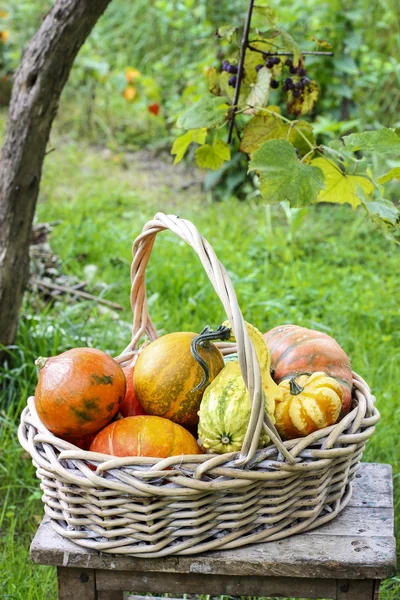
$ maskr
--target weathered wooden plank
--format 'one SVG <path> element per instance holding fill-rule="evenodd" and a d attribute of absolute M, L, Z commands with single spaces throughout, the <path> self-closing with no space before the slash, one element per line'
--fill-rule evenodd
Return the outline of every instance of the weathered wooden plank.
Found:
<path fill-rule="evenodd" d="M 392 467 L 389 465 L 383 465 L 372 463 L 363 463 L 353 479 L 353 494 L 348 506 L 351 507 L 372 507 L 389 508 L 393 506 L 393 488 Z"/>
<path fill-rule="evenodd" d="M 198 556 L 186 557 L 170 556 L 172 557 L 140 559 L 127 556 L 120 556 L 86 550 L 59 536 L 48 523 L 42 525 L 31 547 L 31 557 L 33 561 L 42 564 L 101 569 L 172 572 L 186 573 L 193 572 L 215 574 L 268 575 L 280 576 L 280 575 L 309 577 L 314 576 L 323 577 L 384 578 L 392 574 L 395 564 L 395 540 L 393 536 L 368 537 L 363 534 L 344 536 L 339 539 L 337 535 L 332 536 L 317 534 L 300 535 L 275 542 L 248 546 L 234 550 L 214 552 Z"/>
<path fill-rule="evenodd" d="M 284 596 L 292 596 L 312 598 L 331 598 L 335 599 L 337 586 L 335 579 L 293 579 L 282 577 L 265 578 L 260 576 L 248 577 L 214 575 L 210 577 L 206 575 L 173 573 L 149 573 L 121 571 L 117 572 L 103 571 L 96 571 L 97 590 L 135 590 L 135 592 L 190 594 L 222 594 L 236 596 L 261 596 L 266 597 L 279 595 Z"/>
<path fill-rule="evenodd" d="M 232 574 L 301 577 L 372 578 L 384 578 L 393 574 L 395 566 L 395 538 L 381 537 L 367 538 L 352 536 L 346 536 L 339 539 L 338 536 L 304 536 L 298 535 L 294 546 L 294 537 L 270 543 L 254 545 L 232 551 L 213 552 L 206 561 L 207 555 L 199 557 L 193 556 L 188 565 L 186 557 L 179 557 L 179 569 L 189 568 L 190 572 L 217 573 Z M 245 553 L 246 563 L 242 558 Z"/>
<path fill-rule="evenodd" d="M 91 569 L 82 569 L 74 568 L 58 567 L 57 571 L 58 583 L 58 600 L 96 600 L 95 580 L 94 571 Z"/>
<path fill-rule="evenodd" d="M 359 535 L 365 537 L 377 537 L 393 536 L 394 513 L 392 508 L 353 507 L 346 509 L 334 519 L 327 524 L 305 533 L 303 535 L 308 537 L 318 535 L 354 536 Z"/>

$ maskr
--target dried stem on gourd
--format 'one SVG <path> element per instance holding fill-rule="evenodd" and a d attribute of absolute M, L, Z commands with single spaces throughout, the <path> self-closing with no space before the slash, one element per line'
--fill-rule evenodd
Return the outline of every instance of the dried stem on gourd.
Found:
<path fill-rule="evenodd" d="M 197 349 L 199 346 L 207 348 L 209 345 L 210 341 L 217 340 L 228 340 L 231 334 L 230 328 L 222 326 L 219 326 L 217 330 L 213 331 L 209 326 L 206 326 L 199 335 L 194 338 L 191 343 L 191 352 L 196 361 L 200 364 L 204 372 L 203 380 L 191 391 L 194 392 L 204 387 L 208 383 L 210 374 L 208 365 L 204 359 L 200 355 Z"/>

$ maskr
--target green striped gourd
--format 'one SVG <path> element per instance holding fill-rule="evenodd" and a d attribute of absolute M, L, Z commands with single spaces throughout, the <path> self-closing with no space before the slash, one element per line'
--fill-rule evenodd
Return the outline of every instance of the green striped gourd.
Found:
<path fill-rule="evenodd" d="M 198 434 L 203 446 L 211 452 L 220 454 L 230 452 L 240 451 L 243 443 L 250 417 L 251 407 L 250 398 L 241 373 L 239 364 L 237 360 L 228 362 L 224 368 L 205 391 L 200 405 Z M 265 402 L 265 407 L 273 423 L 274 421 L 275 403 L 282 399 L 282 391 L 272 380 L 269 369 L 269 352 L 262 335 L 253 325 L 246 323 L 247 328 L 250 338 L 253 343 L 260 365 Z M 268 436 L 263 433 L 260 438 L 259 447 L 264 447 L 269 441 Z M 230 341 L 235 341 L 233 335 Z"/>

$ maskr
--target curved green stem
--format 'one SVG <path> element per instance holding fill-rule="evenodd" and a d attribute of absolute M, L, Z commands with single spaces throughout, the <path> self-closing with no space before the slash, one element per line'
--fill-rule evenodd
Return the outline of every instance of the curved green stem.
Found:
<path fill-rule="evenodd" d="M 308 156 L 312 155 L 315 151 L 318 151 L 318 147 L 312 149 L 308 152 L 302 157 L 301 162 L 305 162 Z"/>
<path fill-rule="evenodd" d="M 203 380 L 191 391 L 194 392 L 202 388 L 208 384 L 210 373 L 208 364 L 200 355 L 198 351 L 198 346 L 208 347 L 210 341 L 217 340 L 228 340 L 231 334 L 230 328 L 222 326 L 219 326 L 217 330 L 213 331 L 209 326 L 206 326 L 199 335 L 194 338 L 191 342 L 191 352 L 196 361 L 200 364 L 204 372 Z"/>

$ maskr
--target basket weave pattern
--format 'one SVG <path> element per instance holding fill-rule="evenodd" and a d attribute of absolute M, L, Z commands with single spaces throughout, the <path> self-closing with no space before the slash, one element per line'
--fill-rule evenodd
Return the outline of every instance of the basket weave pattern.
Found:
<path fill-rule="evenodd" d="M 211 247 L 190 222 L 175 216 L 158 213 L 145 227 L 133 244 L 131 303 L 134 316 L 132 341 L 117 359 L 121 364 L 132 357 L 143 334 L 154 340 L 157 332 L 148 314 L 145 285 L 145 270 L 157 232 L 169 229 L 190 245 L 197 253 L 213 286 L 223 305 L 238 345 L 219 344 L 223 354 L 237 352 L 241 371 L 251 399 L 251 416 L 241 452 L 219 455 L 174 456 L 166 459 L 136 457 L 114 458 L 107 455 L 84 451 L 58 438 L 48 431 L 38 417 L 32 396 L 23 412 L 18 433 L 20 443 L 31 456 L 41 482 L 45 510 L 57 532 L 82 546 L 104 552 L 133 555 L 138 557 L 195 554 L 208 550 L 233 548 L 251 543 L 278 539 L 314 528 L 333 519 L 346 505 L 351 496 L 351 482 L 358 468 L 366 442 L 373 433 L 379 417 L 368 384 L 354 372 L 352 409 L 339 423 L 299 439 L 282 442 L 264 409 L 260 368 L 242 316 L 230 278 Z M 271 445 L 261 450 L 256 450 L 262 430 L 270 436 Z"/>

